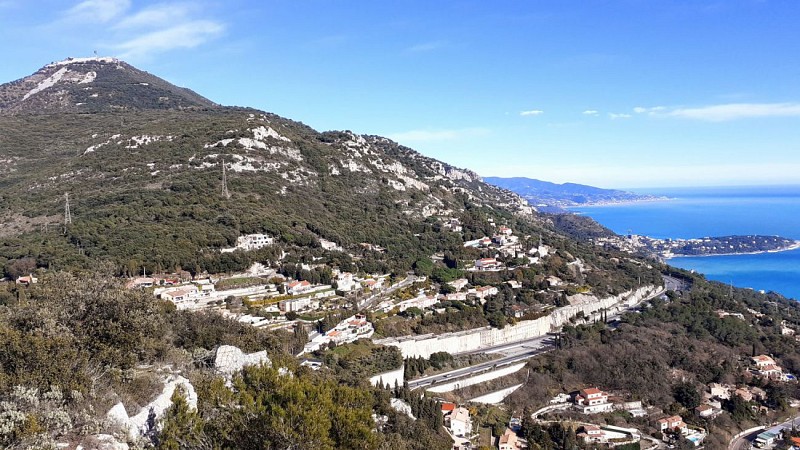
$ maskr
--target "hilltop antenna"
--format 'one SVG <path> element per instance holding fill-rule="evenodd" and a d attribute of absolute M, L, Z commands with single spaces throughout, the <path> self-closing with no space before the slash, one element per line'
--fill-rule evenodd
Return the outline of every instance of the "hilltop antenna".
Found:
<path fill-rule="evenodd" d="M 226 168 L 226 164 L 224 159 L 223 157 L 222 164 L 222 194 L 223 198 L 228 199 L 231 197 L 230 193 L 228 189 L 227 183 Z"/>
<path fill-rule="evenodd" d="M 64 220 L 64 233 L 66 234 L 67 225 L 71 224 L 72 223 L 72 219 L 70 210 L 69 199 L 69 194 L 65 192 L 64 197 L 65 201 Z"/>

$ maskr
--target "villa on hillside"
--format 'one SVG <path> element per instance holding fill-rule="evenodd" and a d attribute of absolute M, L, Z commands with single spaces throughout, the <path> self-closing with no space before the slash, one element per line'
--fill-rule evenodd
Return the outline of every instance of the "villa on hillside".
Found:
<path fill-rule="evenodd" d="M 223 253 L 228 253 L 237 250 L 249 251 L 259 249 L 274 243 L 274 238 L 263 234 L 248 234 L 250 235 L 239 236 L 235 247 L 229 248 L 224 248 L 220 250 Z"/>
<path fill-rule="evenodd" d="M 515 432 L 510 428 L 506 428 L 506 429 L 503 435 L 499 437 L 498 446 L 499 450 L 518 450 L 523 448 L 522 443 L 520 442 L 516 432 Z"/>
<path fill-rule="evenodd" d="M 574 399 L 574 403 L 576 408 L 585 414 L 589 414 L 612 411 L 613 405 L 608 400 L 608 394 L 595 387 L 581 389 Z"/>
<path fill-rule="evenodd" d="M 658 419 L 657 424 L 659 429 L 662 433 L 668 431 L 680 432 L 682 435 L 686 435 L 689 431 L 688 426 L 683 420 L 681 416 L 675 415 L 666 418 Z"/>

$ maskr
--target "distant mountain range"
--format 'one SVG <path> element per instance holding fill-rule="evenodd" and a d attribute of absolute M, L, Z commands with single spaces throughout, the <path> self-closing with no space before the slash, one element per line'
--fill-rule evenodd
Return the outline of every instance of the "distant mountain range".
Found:
<path fill-rule="evenodd" d="M 626 191 L 600 188 L 586 185 L 571 183 L 560 184 L 523 177 L 504 178 L 500 177 L 485 177 L 484 182 L 509 190 L 518 194 L 534 206 L 546 206 L 562 208 L 576 206 L 580 206 L 638 201 L 644 201 L 660 199 L 663 197 L 638 194 Z"/>

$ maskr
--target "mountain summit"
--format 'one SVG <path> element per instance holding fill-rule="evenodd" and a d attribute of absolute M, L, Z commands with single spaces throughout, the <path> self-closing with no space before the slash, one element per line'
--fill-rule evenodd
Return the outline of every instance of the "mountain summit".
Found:
<path fill-rule="evenodd" d="M 453 217 L 479 217 L 478 209 L 501 210 L 506 214 L 532 217 L 533 209 L 516 194 L 484 183 L 477 174 L 433 159 L 385 138 L 342 131 L 317 132 L 304 124 L 253 109 L 219 106 L 198 95 L 112 58 L 87 58 L 56 62 L 21 80 L 0 86 L 0 238 L 13 237 L 15 245 L 0 249 L 0 262 L 36 253 L 39 264 L 61 263 L 73 267 L 95 258 L 112 259 L 120 267 L 147 267 L 148 272 L 177 267 L 223 271 L 240 267 L 226 263 L 218 249 L 231 246 L 241 234 L 266 233 L 295 244 L 315 244 L 322 238 L 359 252 L 363 244 L 411 259 L 462 246 L 458 236 L 436 232 L 441 221 Z M 72 222 L 64 227 L 65 193 L 69 193 Z M 491 231 L 481 229 L 474 238 L 482 237 Z"/>
<path fill-rule="evenodd" d="M 117 59 L 109 57 L 90 57 L 86 58 L 70 58 L 46 65 L 30 76 L 0 86 L 0 114 L 31 114 L 73 112 L 92 112 L 130 110 L 163 109 L 212 108 L 218 105 L 188 89 L 179 87 Z"/>

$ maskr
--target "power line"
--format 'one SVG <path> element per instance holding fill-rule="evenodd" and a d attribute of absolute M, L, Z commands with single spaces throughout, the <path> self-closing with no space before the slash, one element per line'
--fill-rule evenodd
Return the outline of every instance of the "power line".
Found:
<path fill-rule="evenodd" d="M 230 199 L 231 195 L 228 189 L 227 183 L 226 168 L 226 163 L 223 157 L 222 164 L 222 194 L 223 198 Z"/>
<path fill-rule="evenodd" d="M 64 196 L 65 201 L 64 218 L 64 232 L 66 235 L 67 225 L 68 225 L 72 223 L 72 218 L 70 210 L 69 197 L 69 193 L 65 193 Z"/>

